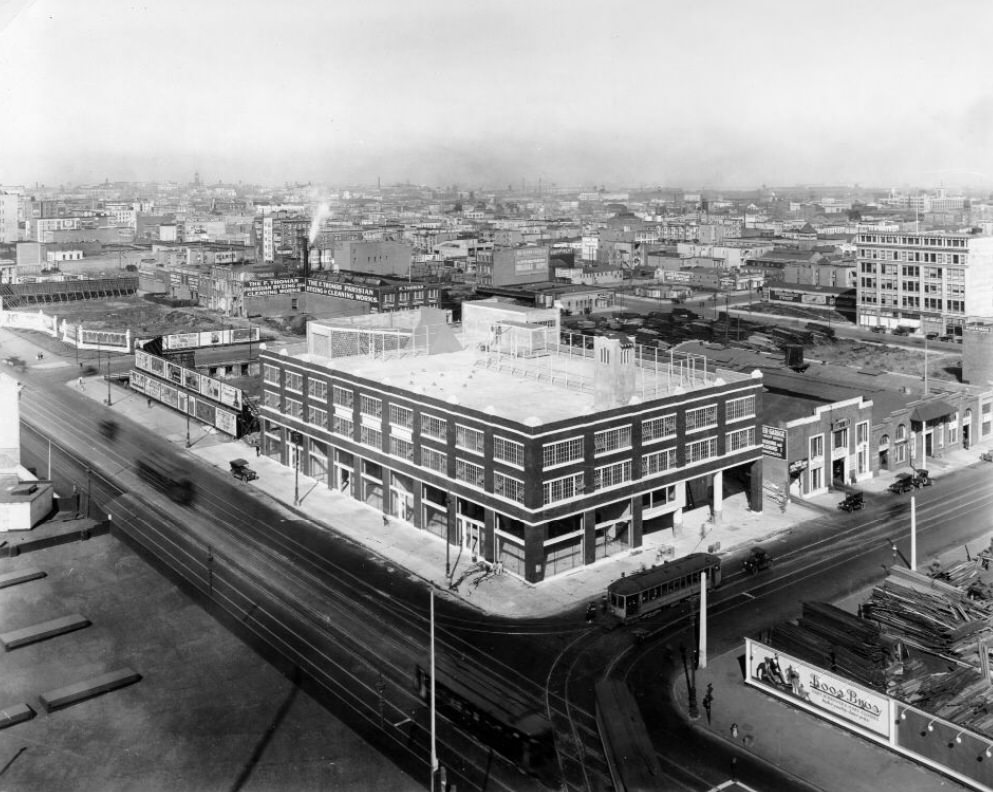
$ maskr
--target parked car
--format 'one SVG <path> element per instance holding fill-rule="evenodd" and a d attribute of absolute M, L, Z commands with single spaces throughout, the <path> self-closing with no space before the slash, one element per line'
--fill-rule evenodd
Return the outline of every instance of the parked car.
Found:
<path fill-rule="evenodd" d="M 258 478 L 258 474 L 254 470 L 250 468 L 247 461 L 241 458 L 230 461 L 231 471 L 235 478 L 246 482 L 254 480 Z"/>
<path fill-rule="evenodd" d="M 988 450 L 980 453 L 980 460 L 988 462 L 993 462 L 993 450 Z"/>
<path fill-rule="evenodd" d="M 851 512 L 862 509 L 864 505 L 863 493 L 860 491 L 856 491 L 847 494 L 844 500 L 838 504 L 839 508 L 846 511 Z"/>
<path fill-rule="evenodd" d="M 915 488 L 914 475 L 910 473 L 903 472 L 896 475 L 895 479 L 890 485 L 888 489 L 895 494 L 902 494 Z"/>
<path fill-rule="evenodd" d="M 760 547 L 753 547 L 750 552 L 749 556 L 744 559 L 743 566 L 744 571 L 750 574 L 756 574 L 760 571 L 772 567 L 772 558 L 764 548 Z"/>

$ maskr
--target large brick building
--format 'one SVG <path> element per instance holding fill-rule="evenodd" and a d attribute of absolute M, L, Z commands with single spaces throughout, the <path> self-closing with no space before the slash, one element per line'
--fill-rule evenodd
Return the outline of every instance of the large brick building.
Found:
<path fill-rule="evenodd" d="M 873 230 L 860 232 L 857 237 L 859 270 L 857 301 L 858 324 L 862 326 L 880 326 L 891 329 L 902 325 L 924 333 L 961 334 L 967 316 L 993 317 L 993 238 L 962 233 L 928 232 L 882 232 Z"/>
<path fill-rule="evenodd" d="M 761 510 L 762 453 L 757 433 L 761 378 L 710 367 L 702 356 L 644 349 L 622 338 L 560 336 L 557 310 L 526 308 L 493 300 L 465 304 L 461 328 L 446 325 L 441 312 L 428 309 L 309 324 L 306 349 L 263 352 L 262 452 L 357 499 L 443 539 L 532 582 L 665 538 L 681 528 L 683 510 L 710 505 L 718 521 L 726 492 L 746 490 L 753 509 Z"/>

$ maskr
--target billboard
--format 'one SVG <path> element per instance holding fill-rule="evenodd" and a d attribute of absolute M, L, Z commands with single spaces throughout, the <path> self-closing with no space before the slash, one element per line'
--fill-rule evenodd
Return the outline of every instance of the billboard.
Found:
<path fill-rule="evenodd" d="M 166 335 L 162 337 L 163 350 L 189 349 L 253 341 L 257 341 L 261 338 L 259 328 L 251 327 L 186 333 Z"/>
<path fill-rule="evenodd" d="M 886 695 L 874 691 L 750 639 L 746 639 L 747 683 L 766 690 L 831 720 L 839 720 L 858 729 L 871 732 L 889 740 L 893 721 L 890 709 L 891 701 Z"/>

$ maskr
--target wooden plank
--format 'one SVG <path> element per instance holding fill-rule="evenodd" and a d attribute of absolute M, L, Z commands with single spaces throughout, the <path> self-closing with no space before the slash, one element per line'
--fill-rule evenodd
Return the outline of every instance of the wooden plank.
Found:
<path fill-rule="evenodd" d="M 0 711 L 0 729 L 4 729 L 31 719 L 35 714 L 34 710 L 26 704 L 22 703 L 8 707 Z"/>
<path fill-rule="evenodd" d="M 0 643 L 8 651 L 87 627 L 91 624 L 89 620 L 78 614 L 69 615 L 28 627 L 0 634 Z"/>
<path fill-rule="evenodd" d="M 29 567 L 21 570 L 0 574 L 0 589 L 16 585 L 33 580 L 45 577 L 47 573 L 39 569 L 33 567 Z"/>
<path fill-rule="evenodd" d="M 141 679 L 141 675 L 128 668 L 124 668 L 116 671 L 109 672 L 87 680 L 43 693 L 39 698 L 44 708 L 49 712 L 75 704 L 96 696 L 133 684 Z"/>

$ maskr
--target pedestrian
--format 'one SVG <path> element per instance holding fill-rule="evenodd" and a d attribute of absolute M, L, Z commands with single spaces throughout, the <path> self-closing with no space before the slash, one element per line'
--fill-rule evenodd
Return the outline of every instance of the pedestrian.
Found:
<path fill-rule="evenodd" d="M 389 525 L 389 520 L 388 516 L 384 514 L 382 518 L 384 527 L 388 527 Z"/>
<path fill-rule="evenodd" d="M 78 387 L 80 390 L 84 390 L 84 381 L 82 376 L 81 375 L 78 379 Z"/>
<path fill-rule="evenodd" d="M 737 782 L 737 772 L 736 768 L 737 764 L 737 757 L 733 756 L 731 759 L 731 779 L 733 782 Z"/>
<path fill-rule="evenodd" d="M 708 690 L 702 701 L 705 711 L 708 723 L 708 725 L 711 725 L 712 719 L 712 708 L 713 698 L 711 690 L 712 686 L 708 686 Z"/>
<path fill-rule="evenodd" d="M 732 739 L 737 739 L 739 734 L 739 729 L 737 723 L 732 723 L 730 728 L 731 732 Z"/>

